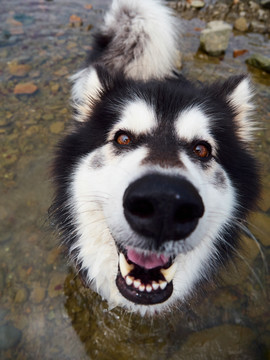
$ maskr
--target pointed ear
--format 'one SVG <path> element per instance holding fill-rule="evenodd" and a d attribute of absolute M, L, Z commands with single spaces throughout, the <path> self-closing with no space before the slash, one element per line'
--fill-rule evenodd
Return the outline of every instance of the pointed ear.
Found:
<path fill-rule="evenodd" d="M 255 130 L 256 122 L 252 121 L 251 116 L 254 109 L 254 105 L 252 101 L 254 91 L 250 81 L 248 77 L 244 75 L 230 77 L 223 85 L 222 88 L 222 94 L 228 104 L 233 110 L 235 114 L 234 120 L 237 127 L 237 132 L 239 136 L 242 141 L 248 142 L 252 140 L 252 135 Z"/>
<path fill-rule="evenodd" d="M 75 120 L 82 122 L 87 121 L 89 118 L 95 105 L 101 98 L 105 91 L 107 91 L 112 84 L 112 80 L 108 74 L 103 68 L 91 66 L 78 72 L 74 75 L 69 78 L 73 83 L 71 95 L 72 100 L 72 104 L 74 108 Z"/>

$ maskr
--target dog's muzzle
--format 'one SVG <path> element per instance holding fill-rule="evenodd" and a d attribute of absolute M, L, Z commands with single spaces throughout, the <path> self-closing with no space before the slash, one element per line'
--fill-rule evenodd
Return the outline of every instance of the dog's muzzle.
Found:
<path fill-rule="evenodd" d="M 174 258 L 164 253 L 160 250 L 166 241 L 184 241 L 195 229 L 200 218 L 204 213 L 204 205 L 198 192 L 192 184 L 182 177 L 168 176 L 157 174 L 149 174 L 133 182 L 126 190 L 123 197 L 123 206 L 126 219 L 131 228 L 141 239 L 140 244 L 136 243 L 135 236 L 133 245 L 123 246 L 119 254 L 119 269 L 116 281 L 117 287 L 123 296 L 134 303 L 146 305 L 162 303 L 170 297 L 173 291 L 173 280 L 177 266 L 174 262 Z"/>

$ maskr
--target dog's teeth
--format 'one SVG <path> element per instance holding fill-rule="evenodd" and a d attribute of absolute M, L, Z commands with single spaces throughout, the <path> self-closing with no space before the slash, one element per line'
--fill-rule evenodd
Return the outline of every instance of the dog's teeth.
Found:
<path fill-rule="evenodd" d="M 142 283 L 139 287 L 139 291 L 143 292 L 144 290 L 145 292 L 145 285 L 143 284 Z"/>
<path fill-rule="evenodd" d="M 147 292 L 151 292 L 152 290 L 152 286 L 149 284 L 147 284 L 146 289 Z"/>
<path fill-rule="evenodd" d="M 134 278 L 130 276 L 126 276 L 125 280 L 127 285 L 129 286 L 132 285 Z"/>
<path fill-rule="evenodd" d="M 160 280 L 159 283 L 161 289 L 164 290 L 166 288 L 167 284 L 167 282 L 165 281 Z"/>
<path fill-rule="evenodd" d="M 159 288 L 159 284 L 157 282 L 153 281 L 152 283 L 152 287 L 155 291 L 156 290 Z"/>
<path fill-rule="evenodd" d="M 141 286 L 141 281 L 137 279 L 133 281 L 133 284 L 135 288 L 139 288 L 140 284 Z"/>
<path fill-rule="evenodd" d="M 160 270 L 167 282 L 167 283 L 171 282 L 175 274 L 177 266 L 176 263 L 173 263 L 169 268 L 165 269 L 161 268 L 163 269 Z"/>
<path fill-rule="evenodd" d="M 119 264 L 121 275 L 124 277 L 130 273 L 134 268 L 134 265 L 132 264 L 128 264 L 124 255 L 125 254 L 120 253 L 119 256 Z"/>

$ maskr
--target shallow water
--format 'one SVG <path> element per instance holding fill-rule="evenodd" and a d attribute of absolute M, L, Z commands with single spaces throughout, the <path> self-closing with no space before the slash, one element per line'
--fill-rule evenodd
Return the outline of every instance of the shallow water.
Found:
<path fill-rule="evenodd" d="M 255 69 L 246 67 L 245 60 L 251 53 L 256 52 L 269 55 L 270 45 L 269 39 L 257 34 L 235 35 L 223 60 L 210 58 L 198 52 L 199 36 L 197 29 L 205 24 L 198 20 L 184 21 L 185 29 L 183 43 L 183 72 L 185 76 L 202 81 L 213 80 L 248 71 L 255 85 L 257 109 L 255 116 L 262 124 L 263 130 L 258 130 L 255 151 L 262 164 L 264 187 L 260 210 L 250 218 L 249 228 L 258 239 L 258 243 L 248 237 L 243 239 L 244 251 L 240 253 L 237 264 L 223 272 L 222 281 L 218 287 L 211 288 L 207 294 L 165 318 L 145 319 L 123 313 L 120 309 L 108 310 L 106 304 L 96 294 L 85 290 L 70 268 L 57 246 L 57 240 L 46 221 L 46 213 L 51 201 L 53 190 L 48 176 L 50 160 L 54 145 L 68 126 L 70 118 L 68 76 L 82 66 L 86 51 L 91 51 L 91 35 L 99 22 L 109 1 L 91 0 L 92 9 L 84 8 L 88 3 L 82 0 L 74 2 L 41 0 L 22 2 L 13 0 L 1 2 L 0 23 L 0 162 L 1 171 L 0 236 L 0 359 L 221 359 L 268 359 L 270 351 L 270 323 L 267 293 L 270 277 L 265 267 L 270 255 L 270 127 L 269 123 L 270 107 L 270 75 Z M 36 85 L 37 89 L 32 96 L 13 94 L 19 83 L 28 83 Z M 248 49 L 249 53 L 234 59 L 232 55 L 234 49 Z M 78 15 L 84 24 L 70 25 L 70 15 Z"/>

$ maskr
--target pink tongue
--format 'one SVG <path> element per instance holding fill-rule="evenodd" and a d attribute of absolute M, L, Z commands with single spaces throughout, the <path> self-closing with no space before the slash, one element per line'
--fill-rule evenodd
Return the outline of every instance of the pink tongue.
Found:
<path fill-rule="evenodd" d="M 153 253 L 148 255 L 144 255 L 136 252 L 133 248 L 128 248 L 127 255 L 128 259 L 132 261 L 134 263 L 144 268 L 149 269 L 165 265 L 169 260 L 169 258 L 163 255 L 158 255 Z"/>

